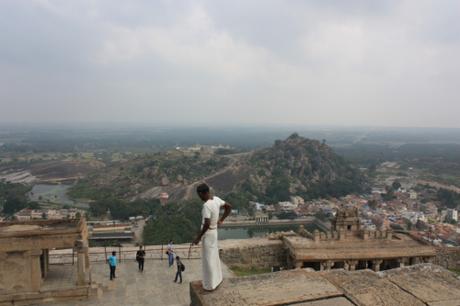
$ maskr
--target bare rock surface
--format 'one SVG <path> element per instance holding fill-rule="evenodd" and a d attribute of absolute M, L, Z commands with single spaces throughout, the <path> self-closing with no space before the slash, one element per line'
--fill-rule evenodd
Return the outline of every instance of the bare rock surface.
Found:
<path fill-rule="evenodd" d="M 330 305 L 345 306 L 355 305 L 366 306 L 421 306 L 425 305 L 436 306 L 460 306 L 460 280 L 452 273 L 438 266 L 430 264 L 421 264 L 409 267 L 396 269 L 378 273 L 370 270 L 351 271 L 337 270 L 318 272 L 313 272 L 309 270 L 292 270 L 246 277 L 225 279 L 224 283 L 214 292 L 204 292 L 199 281 L 191 282 L 190 289 L 192 306 L 229 305 L 255 305 L 262 306 L 287 305 L 320 306 Z"/>
<path fill-rule="evenodd" d="M 203 291 L 200 281 L 191 283 L 192 305 L 220 305 L 224 306 L 237 305 L 283 305 L 297 302 L 308 301 L 314 301 L 323 298 L 341 296 L 342 292 L 319 274 L 307 272 L 303 270 L 292 270 L 279 273 L 273 273 L 247 277 L 226 279 L 214 294 Z"/>
<path fill-rule="evenodd" d="M 426 305 L 409 293 L 402 290 L 387 279 L 379 277 L 375 272 L 368 270 L 364 270 L 352 272 L 340 270 L 342 271 L 325 272 L 321 274 L 330 281 L 339 287 L 342 288 L 346 296 L 357 305 L 389 306 L 400 305 L 406 305 L 421 306 Z"/>
<path fill-rule="evenodd" d="M 417 298 L 430 305 L 460 305 L 460 280 L 452 273 L 438 266 L 427 264 L 391 270 L 380 273 L 386 278 L 404 290 L 409 292 Z"/>

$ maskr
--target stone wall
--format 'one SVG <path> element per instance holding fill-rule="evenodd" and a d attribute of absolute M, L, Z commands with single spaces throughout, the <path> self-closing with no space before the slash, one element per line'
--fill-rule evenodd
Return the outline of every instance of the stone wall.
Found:
<path fill-rule="evenodd" d="M 433 262 L 445 268 L 453 270 L 457 270 L 460 271 L 460 247 L 449 247 L 451 248 L 443 247 L 439 247 L 441 248 L 437 248 L 437 254 Z"/>
<path fill-rule="evenodd" d="M 30 263 L 29 258 L 25 257 L 23 252 L 12 252 L 8 253 L 0 253 L 0 294 L 6 294 L 12 292 L 20 292 L 28 290 L 30 287 Z"/>
<path fill-rule="evenodd" d="M 260 268 L 270 268 L 275 266 L 284 267 L 286 266 L 286 253 L 281 240 L 269 240 L 265 238 L 263 239 L 228 240 L 221 241 L 219 242 L 220 254 L 222 260 L 230 267 L 234 267 L 249 268 L 253 267 Z"/>

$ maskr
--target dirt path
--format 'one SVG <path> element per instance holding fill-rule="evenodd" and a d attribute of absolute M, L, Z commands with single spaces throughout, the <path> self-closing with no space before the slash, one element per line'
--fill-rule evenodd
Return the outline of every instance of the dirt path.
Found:
<path fill-rule="evenodd" d="M 447 185 L 433 181 L 421 180 L 417 180 L 417 184 L 422 185 L 426 185 L 439 189 L 444 189 L 452 191 L 460 194 L 460 188 L 452 185 Z"/>
<path fill-rule="evenodd" d="M 222 169 L 204 178 L 198 180 L 190 184 L 186 187 L 185 195 L 184 198 L 186 199 L 190 199 L 194 197 L 195 195 L 195 189 L 198 184 L 208 181 L 230 170 L 234 170 L 238 167 L 237 164 L 243 157 L 251 155 L 254 152 L 252 151 L 248 152 L 240 153 L 229 155 L 224 156 L 227 157 L 231 160 L 230 161 L 229 165 Z"/>

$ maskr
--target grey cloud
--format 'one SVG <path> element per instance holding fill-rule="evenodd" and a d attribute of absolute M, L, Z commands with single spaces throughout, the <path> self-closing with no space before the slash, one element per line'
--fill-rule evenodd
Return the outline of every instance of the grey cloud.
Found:
<path fill-rule="evenodd" d="M 456 1 L 405 0 L 401 1 L 137 1 L 61 1 L 45 0 L 23 1 L 4 0 L 0 4 L 0 121 L 100 121 L 221 124 L 304 124 L 414 126 L 459 126 L 457 115 L 460 110 L 458 101 L 460 34 L 460 4 Z"/>

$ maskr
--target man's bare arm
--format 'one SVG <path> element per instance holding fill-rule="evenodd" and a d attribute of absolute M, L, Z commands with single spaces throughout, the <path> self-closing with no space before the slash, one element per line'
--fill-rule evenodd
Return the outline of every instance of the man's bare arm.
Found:
<path fill-rule="evenodd" d="M 226 202 L 223 206 L 224 208 L 224 212 L 218 223 L 220 224 L 224 223 L 223 222 L 228 216 L 231 213 L 232 207 L 229 203 Z"/>
<path fill-rule="evenodd" d="M 198 245 L 202 237 L 206 232 L 209 229 L 210 225 L 210 219 L 205 217 L 203 227 L 201 231 L 197 237 L 193 242 L 193 244 Z"/>

